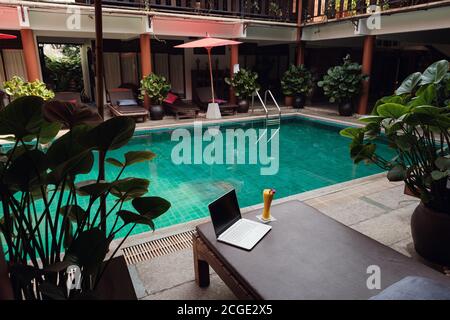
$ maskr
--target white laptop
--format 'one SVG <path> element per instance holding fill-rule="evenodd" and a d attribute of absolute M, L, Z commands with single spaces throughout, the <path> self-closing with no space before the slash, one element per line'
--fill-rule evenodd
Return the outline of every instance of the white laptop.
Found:
<path fill-rule="evenodd" d="M 250 250 L 270 231 L 272 227 L 258 222 L 242 218 L 235 191 L 236 190 L 232 190 L 210 204 L 209 205 L 209 209 L 212 221 L 218 241 L 220 241 L 243 249 Z"/>

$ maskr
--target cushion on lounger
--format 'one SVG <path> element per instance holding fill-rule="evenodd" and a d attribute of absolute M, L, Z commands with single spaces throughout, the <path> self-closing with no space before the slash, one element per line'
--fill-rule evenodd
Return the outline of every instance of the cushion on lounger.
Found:
<path fill-rule="evenodd" d="M 215 103 L 222 104 L 226 103 L 228 101 L 221 99 L 215 98 L 214 101 Z M 212 103 L 212 99 L 208 102 Z"/>
<path fill-rule="evenodd" d="M 408 276 L 386 288 L 378 294 L 370 298 L 370 300 L 450 300 L 450 287 L 424 277 Z"/>
<path fill-rule="evenodd" d="M 178 96 L 170 92 L 166 95 L 168 96 L 164 99 L 164 103 L 165 102 L 169 104 L 173 104 L 178 98 Z"/>
<path fill-rule="evenodd" d="M 124 99 L 120 100 L 117 100 L 117 105 L 120 106 L 134 106 L 138 105 L 137 101 L 134 99 Z"/>

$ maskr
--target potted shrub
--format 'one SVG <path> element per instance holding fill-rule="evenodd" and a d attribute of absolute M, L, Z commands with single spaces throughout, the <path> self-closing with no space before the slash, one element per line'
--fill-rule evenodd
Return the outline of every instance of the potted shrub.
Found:
<path fill-rule="evenodd" d="M 4 90 L 11 98 L 13 100 L 23 96 L 38 96 L 45 100 L 49 100 L 54 98 L 55 94 L 52 90 L 47 89 L 46 84 L 38 80 L 32 82 L 28 82 L 24 81 L 21 77 L 15 76 L 12 79 L 3 83 Z"/>
<path fill-rule="evenodd" d="M 348 128 L 341 131 L 342 135 L 351 138 L 350 153 L 354 162 L 367 161 L 375 164 L 388 171 L 387 178 L 391 181 L 404 181 L 410 191 L 422 200 L 411 217 L 411 228 L 415 249 L 423 257 L 432 262 L 444 265 L 450 265 L 450 153 L 450 77 L 448 60 L 441 60 L 428 67 L 423 73 L 417 72 L 407 77 L 393 95 L 379 99 L 371 115 L 360 118 L 367 125 L 362 128 Z M 386 139 L 397 155 L 392 159 L 385 159 L 377 153 L 377 138 Z"/>
<path fill-rule="evenodd" d="M 150 110 L 150 116 L 152 120 L 159 120 L 163 119 L 164 115 L 164 110 L 162 104 L 163 101 L 166 97 L 169 92 L 171 87 L 170 85 L 164 76 L 162 76 L 152 73 L 141 80 L 141 87 L 140 89 L 143 97 L 146 94 L 149 98 L 151 102 Z"/>
<path fill-rule="evenodd" d="M 6 149 L 2 146 L 2 157 L 0 169 L 0 194 L 2 205 L 2 215 L 0 229 L 5 246 L 10 278 L 16 299 L 88 299 L 99 297 L 98 285 L 102 286 L 102 278 L 106 273 L 121 245 L 137 224 L 147 225 L 154 230 L 153 219 L 167 211 L 171 204 L 162 198 L 146 196 L 149 180 L 125 176 L 126 169 L 133 164 L 150 160 L 156 156 L 149 150 L 128 151 L 122 159 L 108 158 L 108 153 L 127 144 L 134 134 L 135 122 L 129 117 L 114 117 L 102 123 L 99 116 L 87 107 L 52 101 L 45 103 L 41 97 L 25 96 L 16 99 L 0 111 L 0 132 L 10 138 L 12 145 Z M 110 180 L 98 174 L 95 180 L 83 180 L 83 176 L 90 173 L 94 165 L 94 153 L 102 154 L 108 163 L 119 168 L 116 175 Z M 75 288 L 68 291 L 67 284 L 74 266 L 79 270 Z M 122 229 L 125 236 L 113 252 L 108 252 L 110 243 Z M 55 140 L 57 134 L 63 124 L 69 130 Z M 122 275 L 118 274 L 115 279 L 120 280 Z"/>
<path fill-rule="evenodd" d="M 330 68 L 324 76 L 322 80 L 318 82 L 318 86 L 322 88 L 330 103 L 338 103 L 339 109 L 339 114 L 343 116 L 350 116 L 354 113 L 353 99 L 360 93 L 361 81 L 366 80 L 369 76 L 361 74 L 361 65 L 351 61 L 349 54 L 343 60 L 343 64 L 341 65 Z"/>
<path fill-rule="evenodd" d="M 286 97 L 291 97 L 293 101 L 292 101 L 291 105 L 295 108 L 303 108 L 305 103 L 306 97 L 311 93 L 313 86 L 313 80 L 312 73 L 303 65 L 296 66 L 291 64 L 288 70 L 284 74 L 281 81 L 281 86 L 283 93 Z"/>
<path fill-rule="evenodd" d="M 258 74 L 255 72 L 241 68 L 238 72 L 234 74 L 232 78 L 225 78 L 225 82 L 229 85 L 233 87 L 236 97 L 238 97 L 238 107 L 237 111 L 240 113 L 244 113 L 248 112 L 249 108 L 249 102 L 248 100 L 255 91 L 259 90 L 260 86 L 257 82 Z"/>

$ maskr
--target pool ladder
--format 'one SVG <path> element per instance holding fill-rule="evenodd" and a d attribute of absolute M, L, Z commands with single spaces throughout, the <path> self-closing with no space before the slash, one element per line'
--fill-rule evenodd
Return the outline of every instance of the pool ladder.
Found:
<path fill-rule="evenodd" d="M 268 140 L 268 142 L 279 132 L 281 123 L 281 110 L 275 98 L 270 90 L 266 90 L 264 93 L 264 101 L 262 98 L 258 90 L 256 90 L 252 97 L 252 113 L 254 109 L 254 98 L 256 94 L 263 107 L 266 115 L 265 122 L 265 129 L 263 133 L 259 138 L 257 142 L 268 132 L 267 127 L 275 125 L 278 127 Z M 269 111 L 275 109 L 267 109 L 267 100 L 268 94 L 276 106 L 277 114 L 270 114 Z"/>

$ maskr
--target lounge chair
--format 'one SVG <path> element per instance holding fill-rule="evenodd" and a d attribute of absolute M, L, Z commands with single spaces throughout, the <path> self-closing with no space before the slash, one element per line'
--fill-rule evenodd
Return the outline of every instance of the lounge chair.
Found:
<path fill-rule="evenodd" d="M 218 241 L 211 222 L 198 225 L 193 239 L 194 267 L 197 284 L 202 287 L 209 286 L 209 264 L 240 299 L 298 299 L 302 300 L 319 299 L 401 299 L 408 298 L 443 299 L 450 296 L 450 278 L 340 223 L 317 210 L 296 200 L 292 200 L 271 206 L 271 213 L 278 220 L 272 223 L 273 229 L 250 251 L 243 250 Z M 245 218 L 255 220 L 261 209 L 256 209 L 245 214 Z M 381 295 L 377 296 L 382 291 L 395 283 L 397 284 Z"/>
<path fill-rule="evenodd" d="M 54 100 L 57 100 L 66 102 L 70 102 L 76 104 L 80 104 L 82 103 L 81 98 L 81 96 L 79 92 L 72 92 L 67 91 L 63 92 L 55 92 L 55 95 Z"/>
<path fill-rule="evenodd" d="M 174 114 L 177 120 L 181 117 L 195 118 L 200 110 L 198 106 L 191 104 L 189 104 L 180 99 L 178 96 L 170 92 L 163 102 L 164 107 L 169 111 Z"/>
<path fill-rule="evenodd" d="M 131 89 L 125 88 L 117 88 L 109 91 L 108 93 L 110 102 L 108 106 L 112 115 L 117 116 L 126 116 L 138 119 L 140 118 L 144 121 L 148 118 L 148 110 L 141 106 L 135 98 Z"/>
<path fill-rule="evenodd" d="M 193 98 L 195 103 L 203 109 L 206 110 L 210 102 L 212 102 L 211 95 L 211 87 L 199 87 L 193 90 Z M 230 104 L 225 100 L 220 99 L 215 96 L 215 102 L 219 104 L 219 109 L 220 107 L 221 114 L 236 114 L 237 112 L 238 105 L 234 104 Z"/>

